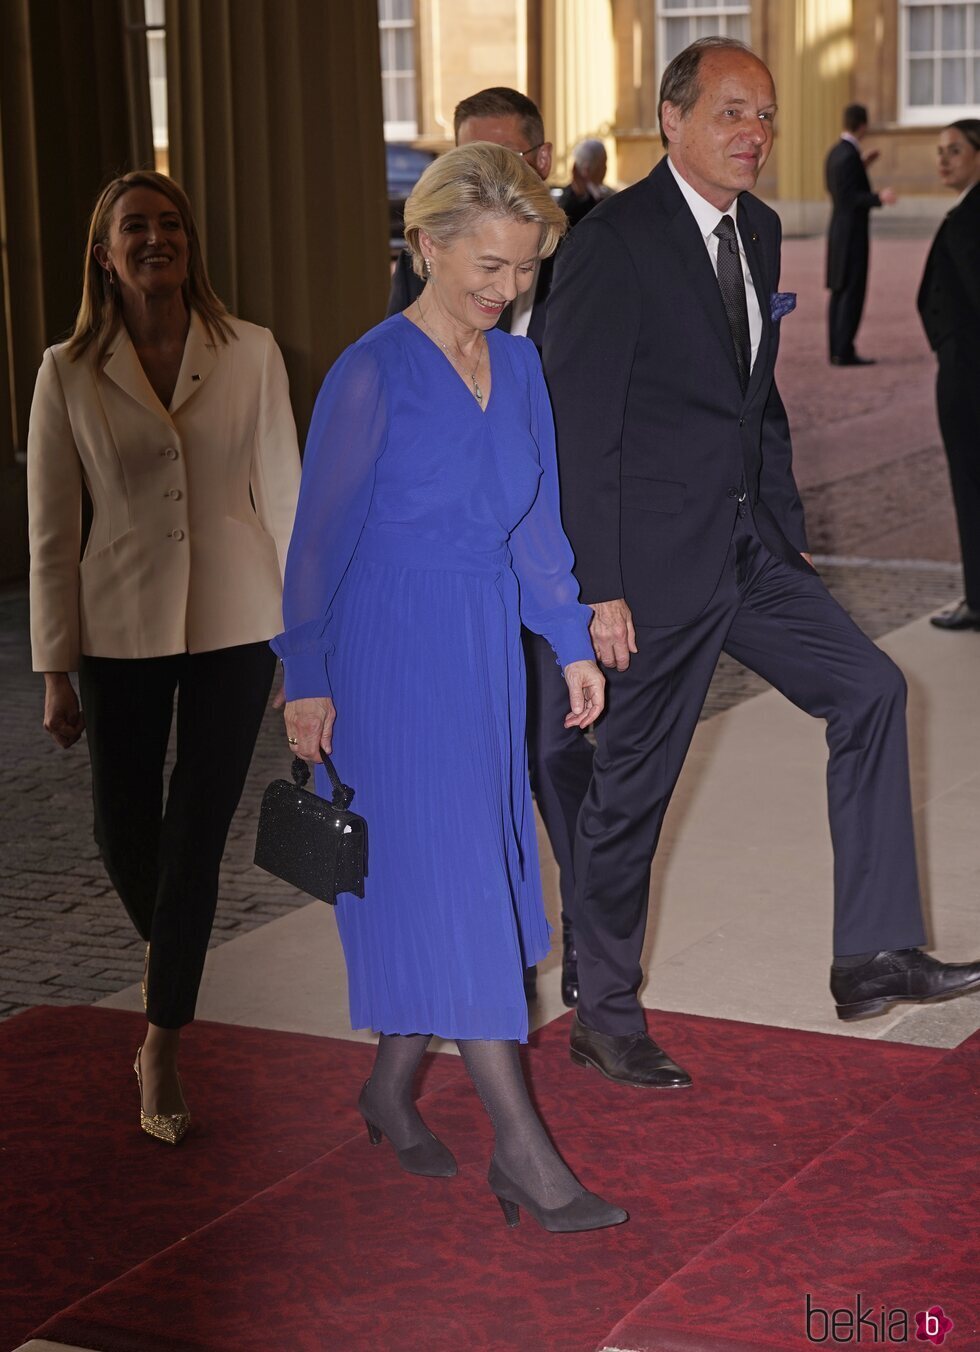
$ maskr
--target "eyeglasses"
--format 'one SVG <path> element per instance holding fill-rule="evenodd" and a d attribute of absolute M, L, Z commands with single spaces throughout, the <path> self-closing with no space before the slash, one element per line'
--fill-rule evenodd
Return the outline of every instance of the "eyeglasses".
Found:
<path fill-rule="evenodd" d="M 525 150 L 520 150 L 510 147 L 505 147 L 526 160 L 528 156 L 534 155 L 546 143 L 540 143 Z"/>

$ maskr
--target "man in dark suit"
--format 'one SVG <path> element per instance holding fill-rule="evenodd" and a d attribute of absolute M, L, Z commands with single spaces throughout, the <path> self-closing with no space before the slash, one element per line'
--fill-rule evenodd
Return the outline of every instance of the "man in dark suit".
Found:
<path fill-rule="evenodd" d="M 578 996 L 576 950 L 570 919 L 574 891 L 573 846 L 577 817 L 592 773 L 592 749 L 580 731 L 564 727 L 568 690 L 548 642 L 524 628 L 522 632 L 528 684 L 527 731 L 530 778 L 534 795 L 559 868 L 563 931 L 561 991 L 564 1004 L 574 1006 Z M 523 94 L 504 86 L 481 91 L 460 102 L 453 115 L 456 144 L 488 141 L 513 150 L 545 181 L 551 171 L 552 153 L 537 106 Z M 530 337 L 541 350 L 554 263 L 553 256 L 540 261 L 536 283 L 513 304 L 504 310 L 497 324 L 498 329 Z M 413 272 L 407 249 L 395 264 L 387 315 L 400 313 L 418 297 L 426 283 Z M 528 968 L 524 986 L 530 998 L 536 993 L 536 969 Z"/>
<path fill-rule="evenodd" d="M 723 649 L 762 675 L 800 707 L 827 722 L 829 811 L 835 852 L 835 925 L 831 990 L 843 1020 L 876 1013 L 898 1000 L 932 998 L 980 986 L 980 965 L 944 965 L 925 955 L 910 802 L 902 674 L 834 602 L 809 562 L 801 504 L 792 473 L 788 423 L 774 380 L 780 320 L 793 298 L 779 292 L 780 228 L 778 216 L 750 193 L 772 147 L 775 94 L 768 69 L 742 43 L 718 38 L 700 40 L 669 63 L 661 87 L 660 126 L 669 153 L 646 179 L 594 208 L 565 241 L 550 301 L 544 360 L 556 416 L 564 525 L 575 552 L 582 599 L 593 606 L 592 641 L 608 671 L 608 711 L 598 725 L 594 775 L 577 826 L 573 922 L 578 946 L 580 999 L 571 1038 L 572 1058 L 626 1084 L 675 1088 L 691 1078 L 647 1036 L 638 995 L 652 853 L 718 657 Z"/>
<path fill-rule="evenodd" d="M 844 109 L 844 130 L 838 142 L 828 154 L 825 167 L 826 186 L 833 203 L 828 233 L 826 284 L 831 293 L 829 305 L 829 347 L 831 364 L 839 366 L 864 366 L 873 364 L 873 360 L 859 357 L 855 351 L 854 342 L 862 315 L 867 285 L 869 253 L 869 215 L 872 208 L 894 204 L 897 199 L 892 188 L 884 188 L 877 193 L 872 191 L 866 168 L 877 158 L 877 151 L 862 156 L 861 143 L 867 131 L 868 113 L 862 105 L 852 104 Z"/>

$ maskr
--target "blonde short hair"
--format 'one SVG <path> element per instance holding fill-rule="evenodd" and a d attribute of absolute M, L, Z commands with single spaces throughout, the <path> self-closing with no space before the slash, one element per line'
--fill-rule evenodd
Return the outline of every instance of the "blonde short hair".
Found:
<path fill-rule="evenodd" d="M 426 275 L 418 233 L 423 230 L 440 244 L 447 245 L 475 228 L 484 217 L 505 218 L 541 226 L 540 257 L 546 257 L 554 252 L 567 226 L 567 218 L 538 174 L 528 166 L 519 153 L 490 142 L 472 142 L 445 153 L 426 169 L 405 203 L 403 230 L 417 276 Z"/>

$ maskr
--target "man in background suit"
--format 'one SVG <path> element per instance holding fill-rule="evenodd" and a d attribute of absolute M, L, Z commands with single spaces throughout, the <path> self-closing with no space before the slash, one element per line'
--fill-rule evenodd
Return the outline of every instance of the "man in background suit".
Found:
<path fill-rule="evenodd" d="M 926 955 L 913 840 L 902 675 L 835 603 L 809 562 L 801 504 L 792 473 L 788 421 L 774 382 L 780 320 L 794 298 L 779 292 L 780 228 L 778 216 L 750 193 L 772 147 L 775 94 L 769 70 L 742 43 L 707 37 L 670 62 L 661 87 L 660 122 L 668 153 L 647 178 L 595 207 L 564 243 L 550 302 L 544 361 L 556 417 L 564 525 L 575 554 L 582 599 L 593 606 L 593 643 L 608 672 L 607 713 L 598 723 L 593 779 L 580 815 L 576 844 L 574 922 L 579 958 L 579 1001 L 571 1039 L 572 1059 L 623 1083 L 670 1089 L 690 1084 L 690 1076 L 647 1036 L 638 994 L 652 855 L 721 650 L 762 675 L 802 709 L 827 721 L 829 810 L 835 851 L 834 998 L 843 1020 L 877 1013 L 898 999 L 930 999 L 980 986 L 980 965 L 944 965 Z"/>
<path fill-rule="evenodd" d="M 829 347 L 831 364 L 838 366 L 864 366 L 874 364 L 873 360 L 859 357 L 853 343 L 862 315 L 867 285 L 869 252 L 869 215 L 872 208 L 895 204 L 897 199 L 893 189 L 885 187 L 877 193 L 872 191 L 866 168 L 877 158 L 878 151 L 862 155 L 861 143 L 867 131 L 868 115 L 863 105 L 853 104 L 844 108 L 844 130 L 838 142 L 828 154 L 825 166 L 826 185 L 833 204 L 828 234 L 826 284 L 831 293 L 829 305 Z"/>
<path fill-rule="evenodd" d="M 591 778 L 592 748 L 578 729 L 564 727 L 568 690 L 551 648 L 545 639 L 523 628 L 522 635 L 527 673 L 527 734 L 530 778 L 535 798 L 559 868 L 563 933 L 561 991 L 564 1004 L 574 1006 L 578 994 L 576 949 L 570 921 L 573 893 L 573 843 L 578 814 Z M 505 86 L 485 89 L 461 101 L 454 113 L 454 132 L 457 145 L 487 140 L 518 153 L 544 181 L 551 171 L 552 153 L 537 106 L 524 95 Z M 534 284 L 503 312 L 497 324 L 498 329 L 531 338 L 540 351 L 544 337 L 547 301 L 554 269 L 554 255 L 540 261 Z M 413 272 L 407 249 L 400 255 L 394 271 L 387 315 L 400 313 L 420 295 L 426 283 Z M 536 994 L 536 968 L 528 968 L 524 986 L 529 998 Z"/>

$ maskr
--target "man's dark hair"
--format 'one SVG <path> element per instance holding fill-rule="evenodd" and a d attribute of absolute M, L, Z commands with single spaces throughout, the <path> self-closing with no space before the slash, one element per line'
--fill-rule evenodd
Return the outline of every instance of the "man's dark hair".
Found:
<path fill-rule="evenodd" d="M 701 93 L 699 74 L 702 58 L 708 52 L 722 50 L 733 50 L 755 55 L 747 45 L 739 40 L 715 35 L 702 38 L 692 43 L 671 60 L 664 71 L 661 83 L 658 106 L 658 116 L 662 144 L 667 149 L 669 142 L 664 130 L 661 116 L 663 104 L 667 101 L 680 109 L 683 115 L 687 115 L 695 105 Z"/>
<path fill-rule="evenodd" d="M 866 107 L 857 103 L 846 105 L 843 114 L 843 129 L 853 134 L 868 124 L 868 112 Z"/>
<path fill-rule="evenodd" d="M 518 116 L 521 120 L 521 130 L 531 147 L 542 144 L 546 140 L 542 117 L 535 103 L 525 95 L 509 87 L 493 87 L 481 91 L 461 101 L 456 107 L 454 114 L 454 135 L 457 140 L 462 124 L 471 118 Z"/>
<path fill-rule="evenodd" d="M 969 142 L 975 150 L 980 150 L 980 119 L 972 118 L 966 118 L 952 122 L 944 130 L 954 129 L 960 132 Z"/>

